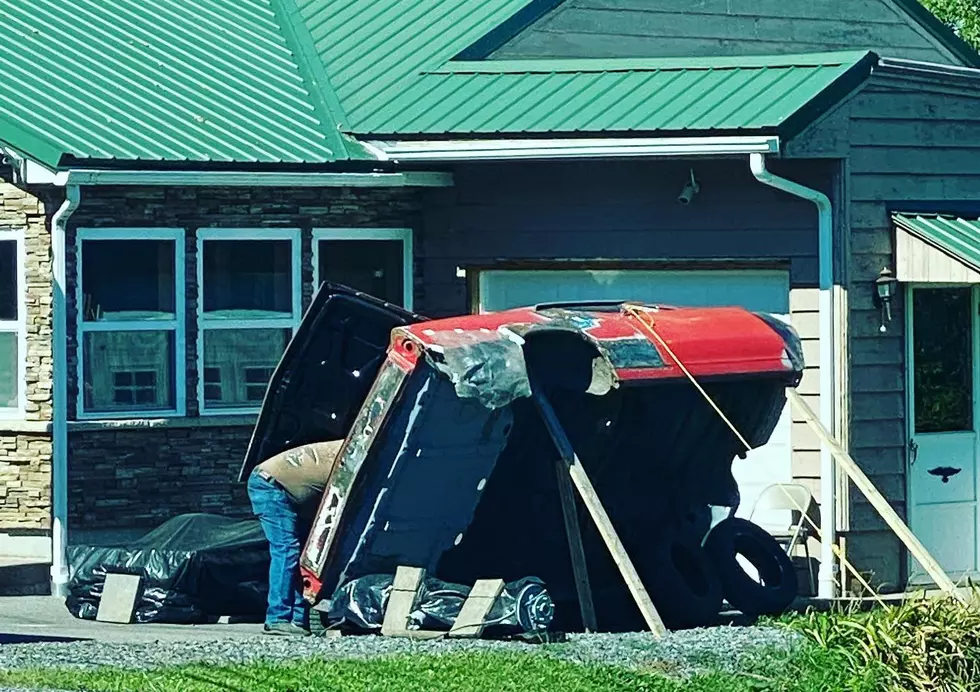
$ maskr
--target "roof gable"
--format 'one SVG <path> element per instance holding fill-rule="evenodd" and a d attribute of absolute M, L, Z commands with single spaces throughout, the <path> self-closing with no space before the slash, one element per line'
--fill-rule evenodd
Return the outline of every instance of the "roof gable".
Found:
<path fill-rule="evenodd" d="M 466 54 L 472 59 L 679 57 L 793 54 L 834 50 L 872 50 L 884 56 L 980 67 L 980 55 L 915 0 L 704 0 L 564 0 L 529 26 L 514 25 L 509 33 L 497 33 L 495 42 L 484 41 Z"/>

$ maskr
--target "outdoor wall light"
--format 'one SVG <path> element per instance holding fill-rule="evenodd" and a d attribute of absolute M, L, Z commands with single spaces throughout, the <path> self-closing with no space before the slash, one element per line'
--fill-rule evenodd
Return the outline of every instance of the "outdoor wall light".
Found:
<path fill-rule="evenodd" d="M 876 306 L 881 310 L 881 325 L 879 329 L 880 333 L 885 333 L 887 329 L 886 325 L 891 322 L 892 318 L 891 308 L 893 300 L 897 292 L 897 288 L 898 282 L 891 271 L 887 267 L 883 268 L 874 282 L 875 291 L 874 296 Z"/>
<path fill-rule="evenodd" d="M 700 184 L 696 181 L 694 170 L 690 169 L 690 180 L 686 182 L 678 198 L 678 202 L 683 205 L 687 205 L 691 203 L 700 190 Z"/>

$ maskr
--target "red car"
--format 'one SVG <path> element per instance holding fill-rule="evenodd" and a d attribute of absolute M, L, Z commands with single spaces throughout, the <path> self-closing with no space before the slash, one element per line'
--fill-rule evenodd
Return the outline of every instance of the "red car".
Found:
<path fill-rule="evenodd" d="M 555 603 L 556 628 L 581 628 L 554 467 L 558 452 L 530 395 L 536 390 L 548 398 L 657 607 L 671 626 L 697 625 L 721 606 L 722 589 L 700 547 L 711 525 L 710 506 L 738 507 L 738 491 L 730 465 L 745 449 L 677 364 L 682 362 L 753 447 L 767 443 L 785 403 L 785 387 L 797 385 L 803 373 L 802 349 L 797 333 L 777 319 L 738 308 L 685 309 L 617 302 L 549 304 L 500 312 L 430 320 L 341 286 L 323 285 L 273 376 L 241 473 L 243 480 L 258 462 L 288 448 L 318 440 L 346 439 L 300 560 L 306 597 L 314 605 L 351 579 L 370 574 L 392 574 L 398 565 L 420 566 L 439 578 L 466 584 L 487 576 L 512 580 L 532 574 L 544 580 Z M 635 629 L 638 615 L 613 563 L 584 511 L 580 523 L 601 629 Z"/>

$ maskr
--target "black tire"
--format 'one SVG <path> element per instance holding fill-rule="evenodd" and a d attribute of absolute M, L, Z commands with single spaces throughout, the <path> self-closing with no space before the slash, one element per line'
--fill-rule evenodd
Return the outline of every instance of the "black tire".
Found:
<path fill-rule="evenodd" d="M 790 606 L 798 594 L 798 583 L 795 569 L 790 558 L 776 540 L 759 526 L 740 518 L 729 518 L 716 525 L 705 542 L 705 549 L 713 564 L 722 585 L 724 597 L 733 607 L 750 616 L 781 614 Z M 758 582 L 745 572 L 737 560 L 739 554 L 756 569 L 763 583 Z"/>
<path fill-rule="evenodd" d="M 685 629 L 712 625 L 717 622 L 723 599 L 722 585 L 707 554 L 697 541 L 686 538 L 682 534 L 670 533 L 649 546 L 643 557 L 640 576 L 668 629 Z"/>

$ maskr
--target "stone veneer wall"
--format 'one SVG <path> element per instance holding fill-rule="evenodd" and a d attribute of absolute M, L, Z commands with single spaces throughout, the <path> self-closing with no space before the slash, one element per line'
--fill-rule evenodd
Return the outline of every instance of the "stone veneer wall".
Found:
<path fill-rule="evenodd" d="M 312 238 L 313 228 L 404 227 L 415 229 L 414 248 L 421 248 L 420 191 L 403 189 L 105 188 L 83 188 L 81 206 L 71 219 L 68 235 L 68 277 L 71 285 L 76 275 L 75 229 L 85 227 L 178 227 L 186 229 L 185 246 L 187 293 L 186 316 L 187 418 L 162 421 L 77 422 L 69 425 L 69 527 L 78 531 L 149 528 L 175 515 L 190 512 L 207 512 L 239 517 L 250 514 L 243 485 L 235 480 L 252 431 L 253 417 L 199 416 L 197 408 L 197 262 L 196 229 L 211 227 L 246 228 L 301 228 L 302 234 L 303 308 L 308 305 L 313 293 Z M 75 295 L 68 295 L 70 419 L 74 418 L 78 389 Z M 416 302 L 421 301 L 421 272 L 415 269 Z"/>
<path fill-rule="evenodd" d="M 9 176 L 0 175 L 0 228 L 22 231 L 26 257 L 26 297 L 27 349 L 26 396 L 24 420 L 0 421 L 0 535 L 45 537 L 50 529 L 51 485 L 51 439 L 50 434 L 52 379 L 51 322 L 52 297 L 49 218 L 59 203 L 53 199 L 44 200 L 41 192 L 22 190 L 12 184 Z M 18 552 L 5 545 L 0 543 L 0 552 Z"/>

